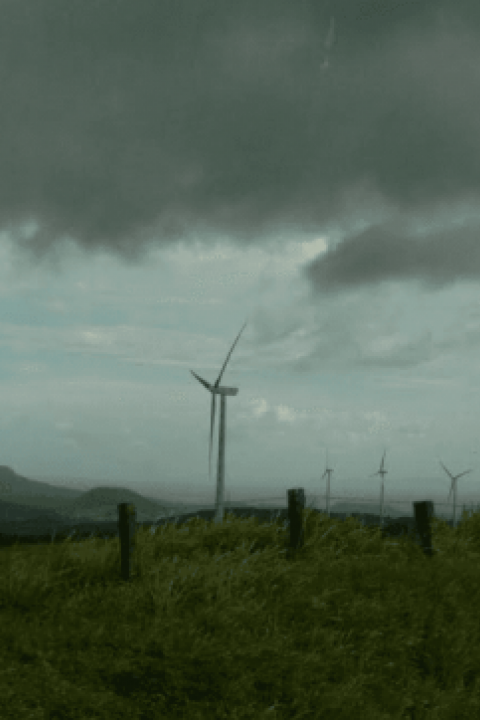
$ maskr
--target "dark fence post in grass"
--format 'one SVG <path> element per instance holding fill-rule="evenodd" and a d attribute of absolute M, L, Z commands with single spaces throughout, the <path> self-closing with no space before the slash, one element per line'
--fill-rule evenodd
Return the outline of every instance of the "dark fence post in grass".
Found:
<path fill-rule="evenodd" d="M 431 544 L 431 519 L 434 515 L 434 505 L 432 501 L 421 501 L 413 503 L 415 517 L 416 527 L 424 554 L 428 557 L 432 557 L 434 553 Z"/>
<path fill-rule="evenodd" d="M 303 488 L 288 490 L 288 515 L 290 530 L 290 546 L 287 553 L 288 559 L 294 559 L 297 550 L 303 547 L 304 542 L 303 519 L 303 513 L 305 506 L 305 493 Z"/>
<path fill-rule="evenodd" d="M 119 521 L 119 531 L 121 558 L 121 574 L 122 580 L 128 581 L 135 572 L 135 538 L 136 516 L 136 510 L 134 504 L 123 503 L 118 504 Z"/>

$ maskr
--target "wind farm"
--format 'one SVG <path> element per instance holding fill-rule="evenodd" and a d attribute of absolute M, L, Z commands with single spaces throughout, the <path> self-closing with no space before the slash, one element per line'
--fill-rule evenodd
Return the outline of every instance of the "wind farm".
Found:
<path fill-rule="evenodd" d="M 386 450 L 384 450 L 379 470 L 375 473 L 368 476 L 370 477 L 381 476 L 380 500 L 379 507 L 379 520 L 381 527 L 384 523 L 385 495 L 384 490 L 384 477 L 388 472 L 385 468 L 385 464 Z M 459 478 L 471 472 L 472 469 L 464 471 L 454 477 L 447 467 L 440 461 L 441 466 L 449 476 L 452 482 L 451 483 L 450 491 L 447 498 L 448 503 L 453 492 L 453 519 L 452 524 L 455 528 L 457 524 L 456 519 L 457 497 L 457 482 Z M 326 500 L 325 503 L 326 513 L 330 518 L 331 512 L 331 505 L 330 507 L 331 494 L 330 477 L 334 470 L 329 467 L 328 456 L 328 449 L 326 455 L 326 461 L 325 470 L 322 476 L 322 480 L 327 478 L 326 490 L 325 495 Z M 390 502 L 396 502 L 395 499 Z"/>
<path fill-rule="evenodd" d="M 2 130 L 0 245 L 1 324 L 0 513 L 0 716 L 116 719 L 291 720 L 298 718 L 429 720 L 477 717 L 480 703 L 479 571 L 480 551 L 480 365 L 480 242 L 480 185 L 478 143 L 480 17 L 475 0 L 460 2 L 218 2 L 207 0 L 68 3 L 68 12 L 51 12 L 52 1 L 28 0 L 2 4 L 3 106 L 9 109 Z"/>

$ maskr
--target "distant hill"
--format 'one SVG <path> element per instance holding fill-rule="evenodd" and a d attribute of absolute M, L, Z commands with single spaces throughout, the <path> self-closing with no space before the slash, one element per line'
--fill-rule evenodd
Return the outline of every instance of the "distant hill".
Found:
<path fill-rule="evenodd" d="M 106 518 L 118 517 L 117 503 L 126 502 L 135 504 L 137 511 L 137 519 L 154 519 L 160 515 L 167 515 L 193 511 L 202 506 L 196 503 L 184 503 L 147 497 L 129 489 L 116 487 L 100 487 L 87 490 L 72 489 L 51 484 L 42 480 L 32 480 L 18 474 L 9 466 L 0 466 L 0 502 L 4 501 L 20 508 L 17 512 L 18 519 L 32 517 L 48 519 L 49 513 L 53 512 L 52 518 L 59 514 L 62 519 L 84 517 L 83 508 L 88 516 L 98 518 L 104 513 Z M 26 517 L 25 513 L 31 508 L 35 515 Z M 80 500 L 80 504 L 75 504 L 75 500 Z"/>
<path fill-rule="evenodd" d="M 73 499 L 99 487 L 112 488 L 112 486 L 101 480 L 97 482 L 90 479 L 66 476 L 38 476 L 37 480 L 27 482 L 34 482 L 33 494 L 29 496 L 29 504 L 34 502 L 40 507 L 60 507 L 63 503 L 56 503 L 56 497 Z M 212 490 L 212 502 L 192 501 L 173 499 L 167 499 L 158 495 L 153 496 L 141 487 L 136 491 L 144 498 L 163 507 L 168 511 L 179 511 L 190 512 L 199 508 L 214 507 L 214 491 Z M 18 495 L 8 499 L 17 502 L 24 502 L 24 495 Z M 248 504 L 241 502 L 232 504 L 242 506 Z M 157 487 L 152 483 L 147 487 Z M 71 485 L 75 485 L 76 489 L 71 489 Z M 158 491 L 162 492 L 159 486 Z M 46 503 L 43 499 L 47 498 Z"/>
<path fill-rule="evenodd" d="M 73 518 L 78 516 L 96 519 L 114 520 L 118 519 L 118 504 L 127 503 L 135 505 L 137 520 L 153 519 L 167 515 L 167 510 L 162 504 L 147 499 L 135 491 L 126 488 L 104 487 L 99 487 L 83 493 L 78 498 L 65 502 L 58 512 Z"/>
<path fill-rule="evenodd" d="M 17 474 L 13 469 L 7 466 L 0 465 L 0 500 L 9 496 L 22 497 L 32 497 L 64 498 L 73 499 L 82 494 L 82 491 L 69 489 L 62 487 L 57 487 L 48 483 L 29 479 Z"/>

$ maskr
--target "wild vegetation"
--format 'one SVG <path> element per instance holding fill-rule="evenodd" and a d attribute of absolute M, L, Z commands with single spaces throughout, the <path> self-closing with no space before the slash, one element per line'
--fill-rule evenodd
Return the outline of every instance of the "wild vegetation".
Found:
<path fill-rule="evenodd" d="M 480 586 L 480 512 L 465 517 L 455 530 L 436 518 L 432 523 L 434 557 L 427 558 L 411 538 L 383 539 L 379 528 L 363 527 L 355 518 L 339 521 L 304 510 L 304 546 L 293 556 L 287 552 L 289 529 L 277 521 L 268 525 L 227 515 L 221 526 L 195 519 L 182 528 L 167 524 L 156 532 L 140 531 L 136 538 L 136 570 L 129 583 L 119 580 L 119 540 L 74 542 L 38 547 L 16 546 L 0 550 L 0 718 L 51 720 L 182 718 L 217 720 L 328 718 L 332 720 L 430 718 L 441 720 L 480 717 L 480 629 L 478 621 Z"/>

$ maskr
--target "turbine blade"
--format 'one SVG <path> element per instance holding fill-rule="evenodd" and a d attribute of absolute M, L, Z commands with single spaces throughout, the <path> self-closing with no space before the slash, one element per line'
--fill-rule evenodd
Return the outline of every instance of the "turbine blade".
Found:
<path fill-rule="evenodd" d="M 473 470 L 468 470 L 456 476 L 456 478 L 457 480 L 464 475 L 472 471 Z"/>
<path fill-rule="evenodd" d="M 441 461 L 439 461 L 443 468 L 447 473 L 452 480 L 453 480 L 453 477 L 449 471 L 443 464 Z"/>
<path fill-rule="evenodd" d="M 245 321 L 245 323 L 236 338 L 230 350 L 224 363 L 221 371 L 214 386 L 215 388 L 219 386 L 221 379 L 229 359 L 237 342 L 247 323 Z"/>
<path fill-rule="evenodd" d="M 194 372 L 191 370 L 192 375 L 202 384 L 209 390 L 212 391 L 211 385 L 206 381 L 199 376 Z"/>
<path fill-rule="evenodd" d="M 213 435 L 214 429 L 215 415 L 216 397 L 215 393 L 212 393 L 211 414 L 211 428 L 210 437 L 209 460 L 209 477 L 211 481 L 211 457 L 212 449 Z"/>

